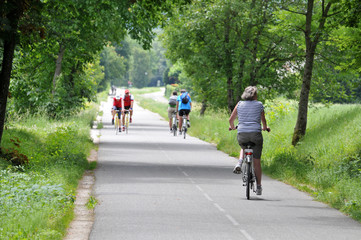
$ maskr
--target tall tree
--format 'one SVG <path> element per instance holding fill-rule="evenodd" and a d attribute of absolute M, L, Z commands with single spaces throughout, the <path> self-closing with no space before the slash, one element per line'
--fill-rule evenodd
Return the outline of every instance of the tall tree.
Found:
<path fill-rule="evenodd" d="M 200 101 L 208 101 L 217 105 L 227 105 L 230 112 L 240 99 L 243 89 L 249 85 L 262 85 L 264 90 L 280 89 L 285 87 L 284 83 L 289 81 L 286 76 L 281 76 L 284 63 L 294 57 L 284 50 L 291 46 L 286 46 L 287 39 L 280 36 L 278 32 L 271 29 L 271 25 L 277 24 L 274 20 L 273 13 L 278 6 L 278 1 L 269 0 L 265 1 L 248 0 L 244 1 L 232 0 L 217 0 L 212 2 L 199 0 L 172 19 L 165 29 L 164 43 L 167 49 L 167 55 L 173 62 L 181 61 L 187 74 L 192 77 L 194 86 L 198 93 L 202 94 Z M 218 96 L 226 96 L 226 103 L 219 101 Z"/>
<path fill-rule="evenodd" d="M 292 14 L 304 16 L 304 20 L 297 18 L 297 21 L 290 24 L 293 28 L 303 32 L 305 44 L 305 52 L 304 67 L 302 79 L 302 85 L 300 93 L 297 121 L 295 126 L 292 140 L 292 144 L 296 145 L 305 134 L 307 126 L 307 119 L 309 96 L 311 85 L 314 62 L 317 47 L 321 40 L 326 38 L 327 31 L 326 26 L 326 22 L 328 18 L 338 13 L 337 8 L 331 9 L 334 4 L 334 0 L 326 1 L 328 0 L 306 0 L 304 7 L 298 8 L 291 5 L 287 5 L 290 7 L 284 7 L 284 10 Z M 305 9 L 305 11 L 299 10 L 297 9 Z"/>
<path fill-rule="evenodd" d="M 28 17 L 30 18 L 32 14 L 40 9 L 41 5 L 39 0 L 10 0 L 6 1 L 0 1 L 0 22 L 2 23 L 0 26 L 0 38 L 3 50 L 2 53 L 2 61 L 0 75 L 0 144 L 2 139 L 3 129 L 5 119 L 7 100 L 14 56 L 15 48 L 19 41 L 19 28 L 24 32 L 38 30 L 29 22 L 26 24 L 21 25 L 21 20 Z"/>

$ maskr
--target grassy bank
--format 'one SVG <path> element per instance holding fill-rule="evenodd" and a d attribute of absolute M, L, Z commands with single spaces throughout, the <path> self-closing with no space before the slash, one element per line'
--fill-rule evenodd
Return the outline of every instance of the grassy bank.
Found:
<path fill-rule="evenodd" d="M 292 136 L 297 114 L 297 103 L 279 99 L 265 104 L 268 123 L 272 130 L 270 133 L 264 133 L 263 169 L 266 174 L 272 177 L 291 184 L 301 190 L 308 192 L 316 199 L 324 202 L 344 212 L 357 220 L 361 221 L 361 109 L 361 105 L 333 105 L 328 107 L 321 105 L 310 105 L 307 134 L 295 148 L 291 144 Z M 192 126 L 189 130 L 189 134 L 209 142 L 216 144 L 218 149 L 223 151 L 232 156 L 238 156 L 240 148 L 237 143 L 235 131 L 228 132 L 228 122 L 229 114 L 224 110 L 208 110 L 203 117 L 198 116 L 200 107 L 195 103 L 191 116 Z M 167 115 L 167 105 L 137 96 L 141 106 L 159 114 L 166 119 Z"/>
<path fill-rule="evenodd" d="M 8 119 L 2 141 L 2 154 L 0 161 L 0 239 L 63 239 L 67 226 L 73 217 L 73 206 L 77 184 L 85 169 L 89 168 L 87 156 L 94 145 L 90 137 L 89 130 L 97 112 L 97 105 L 91 105 L 88 109 L 73 117 L 57 121 L 51 120 L 44 116 L 19 116 Z"/>

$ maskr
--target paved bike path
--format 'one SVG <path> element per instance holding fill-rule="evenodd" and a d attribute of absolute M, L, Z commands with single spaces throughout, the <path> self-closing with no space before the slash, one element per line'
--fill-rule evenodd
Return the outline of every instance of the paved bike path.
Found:
<path fill-rule="evenodd" d="M 95 222 L 89 239 L 208 239 L 245 239 L 249 240 L 268 239 L 361 239 L 361 224 L 324 204 L 314 201 L 307 194 L 300 192 L 292 187 L 263 176 L 263 194 L 260 198 L 253 194 L 250 201 L 245 199 L 245 188 L 241 186 L 240 176 L 231 173 L 236 160 L 217 150 L 213 145 L 189 136 L 185 140 L 180 136 L 174 137 L 169 133 L 168 124 L 158 115 L 143 109 L 136 105 L 134 116 L 128 135 L 122 133 L 116 136 L 110 121 L 111 98 L 104 108 L 103 123 L 104 127 L 101 131 L 94 193 L 99 202 L 95 210 Z"/>

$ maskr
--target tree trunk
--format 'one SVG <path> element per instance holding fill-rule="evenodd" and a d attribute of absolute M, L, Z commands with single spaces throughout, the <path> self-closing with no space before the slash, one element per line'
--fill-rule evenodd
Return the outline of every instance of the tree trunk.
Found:
<path fill-rule="evenodd" d="M 58 56 L 56 62 L 56 67 L 55 72 L 53 78 L 53 82 L 52 80 L 53 86 L 52 92 L 53 98 L 55 94 L 56 82 L 57 79 L 61 73 L 62 62 L 65 50 L 65 48 L 62 43 L 61 45 L 60 43 Z"/>
<path fill-rule="evenodd" d="M 296 145 L 306 133 L 307 123 L 307 119 L 309 96 L 310 88 L 311 84 L 313 67 L 314 58 L 317 45 L 319 42 L 320 37 L 323 31 L 327 16 L 331 6 L 331 3 L 328 3 L 326 7 L 323 4 L 322 9 L 322 16 L 317 30 L 314 34 L 313 40 L 312 37 L 312 33 L 311 29 L 312 21 L 313 10 L 314 0 L 308 0 L 308 4 L 307 8 L 306 19 L 305 31 L 304 31 L 306 46 L 306 58 L 303 76 L 303 81 L 301 90 L 300 95 L 299 107 L 297 121 L 294 130 L 292 141 L 292 145 Z"/>
<path fill-rule="evenodd" d="M 200 116 L 204 116 L 204 114 L 207 108 L 208 107 L 207 102 L 205 99 L 202 103 L 202 106 L 200 112 Z"/>
<path fill-rule="evenodd" d="M 14 33 L 12 38 L 9 39 L 4 41 L 4 45 L 3 58 L 2 66 L 0 74 L 0 145 L 2 138 L 5 121 L 6 112 L 7 100 L 9 91 L 9 87 L 11 74 L 14 55 L 15 48 L 16 44 L 15 33 Z"/>
<path fill-rule="evenodd" d="M 225 70 L 227 81 L 227 103 L 229 111 L 230 112 L 232 112 L 234 107 L 235 107 L 234 99 L 233 72 L 233 68 L 232 53 L 228 46 L 230 41 L 230 30 L 231 32 L 230 25 L 230 14 L 229 14 L 226 21 L 225 20 L 224 28 L 225 46 L 226 44 L 225 57 L 225 61 L 226 65 L 225 66 Z"/>
<path fill-rule="evenodd" d="M 313 63 L 314 59 L 314 52 L 311 52 L 307 54 L 304 72 L 303 77 L 303 81 L 300 96 L 298 114 L 296 125 L 294 129 L 294 132 L 292 142 L 293 145 L 296 145 L 305 134 L 306 133 L 307 123 L 308 104 L 309 100 L 309 95 L 312 76 Z"/>

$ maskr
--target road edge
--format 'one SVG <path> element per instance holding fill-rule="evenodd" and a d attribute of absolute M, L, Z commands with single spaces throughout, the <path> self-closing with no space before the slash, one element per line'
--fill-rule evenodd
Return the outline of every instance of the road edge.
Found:
<path fill-rule="evenodd" d="M 74 205 L 74 218 L 72 222 L 68 226 L 66 235 L 64 240 L 88 240 L 94 223 L 95 218 L 94 209 L 89 209 L 86 204 L 88 203 L 93 191 L 93 187 L 95 183 L 95 170 L 86 170 L 78 184 L 76 198 Z M 98 146 L 99 142 L 100 130 L 96 129 L 91 129 L 91 135 L 94 143 Z M 96 149 L 92 149 L 88 158 L 86 159 L 90 162 L 97 161 L 98 157 L 98 153 Z"/>

